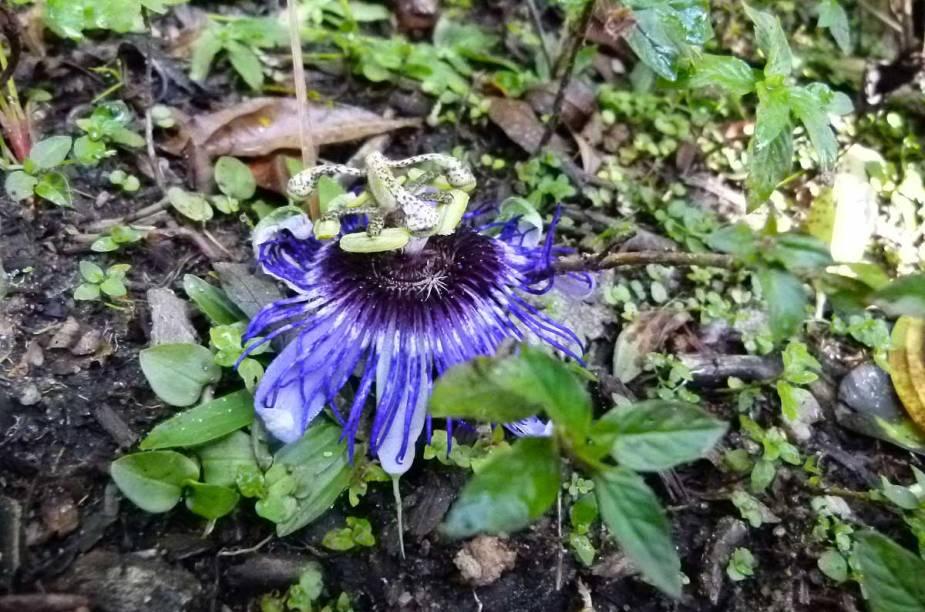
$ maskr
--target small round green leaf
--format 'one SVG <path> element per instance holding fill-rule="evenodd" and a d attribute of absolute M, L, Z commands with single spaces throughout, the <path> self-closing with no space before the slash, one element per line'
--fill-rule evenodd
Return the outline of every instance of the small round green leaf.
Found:
<path fill-rule="evenodd" d="M 233 511 L 239 500 L 240 496 L 235 490 L 225 486 L 195 482 L 188 482 L 185 502 L 188 509 L 192 512 L 209 520 L 214 520 L 226 515 Z"/>
<path fill-rule="evenodd" d="M 213 211 L 207 200 L 200 194 L 186 191 L 178 187 L 171 187 L 167 192 L 167 198 L 171 205 L 186 217 L 195 221 L 204 222 L 210 220 L 213 216 Z"/>
<path fill-rule="evenodd" d="M 157 345 L 141 351 L 139 357 L 142 370 L 152 388 L 159 398 L 168 404 L 175 406 L 189 406 L 197 401 L 205 385 L 218 381 L 221 375 L 221 369 L 214 363 L 211 351 L 203 346 L 189 343 L 174 343 Z"/>
<path fill-rule="evenodd" d="M 113 479 L 123 494 L 139 507 L 148 512 L 156 513 L 165 512 L 173 508 L 180 499 L 185 481 L 198 479 L 199 467 L 194 461 L 179 453 L 171 451 L 152 451 L 132 454 L 119 458 L 111 464 L 110 472 Z"/>
<path fill-rule="evenodd" d="M 214 176 L 219 189 L 224 195 L 237 200 L 246 200 L 252 197 L 256 190 L 256 181 L 249 167 L 235 157 L 224 156 L 219 158 L 215 165 Z"/>
<path fill-rule="evenodd" d="M 32 197 L 38 181 L 35 177 L 21 170 L 17 170 L 8 174 L 5 180 L 4 188 L 8 196 L 15 201 L 21 201 Z"/>

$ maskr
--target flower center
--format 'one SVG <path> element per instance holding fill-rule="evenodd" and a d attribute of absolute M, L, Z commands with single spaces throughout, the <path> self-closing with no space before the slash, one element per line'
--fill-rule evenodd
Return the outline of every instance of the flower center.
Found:
<path fill-rule="evenodd" d="M 495 276 L 503 265 L 492 241 L 470 230 L 460 230 L 450 236 L 431 236 L 419 252 L 395 251 L 372 254 L 358 254 L 345 252 L 334 246 L 323 265 L 330 266 L 329 270 L 350 283 L 365 287 L 367 295 L 393 301 L 424 301 L 444 299 L 450 294 L 471 290 L 481 293 L 480 286 Z"/>

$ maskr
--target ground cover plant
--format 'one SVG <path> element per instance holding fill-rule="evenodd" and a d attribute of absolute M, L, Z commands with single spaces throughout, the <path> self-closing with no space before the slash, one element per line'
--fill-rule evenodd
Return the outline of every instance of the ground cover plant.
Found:
<path fill-rule="evenodd" d="M 925 474 L 925 160 L 925 3 L 650 0 L 412 1 L 291 0 L 280 3 L 161 0 L 19 0 L 0 7 L 0 167 L 0 610 L 762 610 L 925 611 Z"/>

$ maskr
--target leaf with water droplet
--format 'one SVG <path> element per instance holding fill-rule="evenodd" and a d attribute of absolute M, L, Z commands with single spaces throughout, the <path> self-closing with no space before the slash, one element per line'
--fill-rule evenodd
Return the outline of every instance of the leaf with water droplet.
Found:
<path fill-rule="evenodd" d="M 253 400 L 249 392 L 241 390 L 181 412 L 156 426 L 140 444 L 141 449 L 159 449 L 177 447 L 189 447 L 199 445 L 219 438 L 251 424 L 254 415 Z"/>

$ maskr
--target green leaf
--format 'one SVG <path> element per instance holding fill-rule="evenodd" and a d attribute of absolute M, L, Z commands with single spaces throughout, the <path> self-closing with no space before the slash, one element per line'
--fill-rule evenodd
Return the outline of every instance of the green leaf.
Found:
<path fill-rule="evenodd" d="M 186 217 L 195 221 L 205 222 L 209 220 L 213 217 L 213 211 L 207 200 L 200 194 L 186 191 L 178 187 L 170 187 L 167 192 L 167 197 L 170 204 Z"/>
<path fill-rule="evenodd" d="M 29 157 L 38 169 L 43 170 L 47 170 L 55 168 L 61 164 L 66 158 L 71 149 L 73 140 L 68 136 L 54 136 L 49 138 L 42 140 L 32 146 Z"/>
<path fill-rule="evenodd" d="M 790 97 L 790 88 L 782 84 L 773 85 L 765 81 L 757 85 L 758 101 L 756 116 L 754 142 L 755 149 L 760 151 L 771 144 L 784 130 L 792 130 L 790 119 L 791 108 Z"/>
<path fill-rule="evenodd" d="M 591 402 L 583 384 L 563 363 L 537 349 L 522 344 L 515 354 L 491 358 L 481 357 L 451 368 L 437 381 L 431 399 L 431 415 L 446 417 L 450 416 L 492 422 L 511 422 L 534 415 L 544 410 L 559 424 L 578 437 L 589 429 L 591 417 Z"/>
<path fill-rule="evenodd" d="M 142 450 L 195 446 L 224 436 L 243 427 L 249 426 L 253 420 L 254 410 L 252 397 L 247 391 L 241 390 L 213 400 L 177 414 L 169 419 L 157 425 L 140 444 Z"/>
<path fill-rule="evenodd" d="M 182 454 L 172 451 L 151 451 L 123 456 L 112 463 L 110 467 L 111 476 L 124 495 L 143 510 L 153 513 L 166 512 L 175 506 L 180 499 L 184 483 L 189 480 L 196 480 L 199 475 L 199 468 L 195 462 Z"/>
<path fill-rule="evenodd" d="M 105 294 L 111 297 L 124 297 L 127 293 L 126 288 L 121 278 L 109 276 L 99 286 L 100 290 Z"/>
<path fill-rule="evenodd" d="M 274 468 L 278 465 L 288 470 L 294 482 L 291 497 L 295 497 L 295 507 L 292 513 L 277 524 L 277 534 L 282 537 L 299 529 L 314 520 L 330 508 L 338 497 L 349 487 L 355 468 L 347 463 L 346 442 L 340 441 L 341 428 L 325 420 L 318 419 L 299 440 L 280 449 L 274 458 Z"/>
<path fill-rule="evenodd" d="M 13 200 L 18 202 L 32 197 L 38 181 L 35 177 L 21 170 L 17 170 L 10 173 L 6 176 L 4 187 L 7 194 Z"/>
<path fill-rule="evenodd" d="M 874 292 L 871 296 L 871 301 L 889 315 L 895 317 L 906 315 L 919 318 L 925 318 L 925 272 L 901 277 Z"/>
<path fill-rule="evenodd" d="M 236 71 L 248 85 L 251 89 L 258 92 L 262 89 L 264 81 L 263 70 L 259 59 L 253 51 L 247 47 L 234 41 L 226 41 L 225 46 L 229 60 Z"/>
<path fill-rule="evenodd" d="M 616 436 L 611 447 L 612 456 L 624 467 L 640 471 L 662 471 L 683 463 L 702 458 L 724 435 L 728 426 L 695 405 L 674 401 L 652 400 L 637 403 L 625 408 L 614 408 L 601 419 L 614 429 Z"/>
<path fill-rule="evenodd" d="M 122 126 L 114 126 L 108 131 L 107 136 L 110 141 L 116 144 L 129 148 L 140 148 L 145 145 L 146 141 L 141 135 L 133 131 Z"/>
<path fill-rule="evenodd" d="M 195 81 L 200 82 L 206 79 L 209 73 L 213 62 L 216 56 L 221 50 L 223 46 L 223 41 L 214 28 L 207 28 L 194 42 L 190 62 L 190 78 Z"/>
<path fill-rule="evenodd" d="M 91 283 L 100 284 L 106 277 L 104 271 L 95 263 L 85 260 L 81 260 L 78 265 L 79 267 L 79 272 L 82 278 Z"/>
<path fill-rule="evenodd" d="M 845 582 L 849 578 L 848 564 L 844 556 L 837 550 L 833 548 L 829 548 L 821 554 L 817 561 L 817 566 L 823 574 L 836 582 L 841 583 Z"/>
<path fill-rule="evenodd" d="M 655 494 L 638 474 L 620 467 L 614 467 L 598 473 L 593 478 L 595 485 L 594 491 L 603 521 L 631 562 L 649 582 L 674 598 L 680 598 L 682 588 L 681 579 L 680 560 L 671 540 L 671 526 Z"/>
<path fill-rule="evenodd" d="M 753 230 L 744 221 L 725 226 L 713 232 L 707 236 L 705 242 L 713 250 L 731 254 L 740 259 L 744 260 L 751 259 L 758 251 L 757 239 Z"/>
<path fill-rule="evenodd" d="M 204 386 L 218 381 L 221 375 L 221 369 L 214 363 L 212 353 L 205 347 L 190 343 L 159 344 L 140 351 L 139 357 L 142 370 L 155 393 L 161 400 L 170 405 L 183 407 L 191 405 L 197 401 Z"/>
<path fill-rule="evenodd" d="M 770 248 L 763 251 L 766 261 L 778 263 L 791 272 L 795 272 L 824 269 L 834 263 L 828 245 L 814 236 L 792 232 L 787 232 L 775 236 Z"/>
<path fill-rule="evenodd" d="M 746 185 L 748 192 L 748 211 L 750 212 L 766 202 L 781 181 L 786 178 L 793 165 L 793 151 L 792 128 L 788 126 L 781 130 L 777 137 L 761 149 L 756 147 L 756 138 L 752 138 L 748 151 L 748 175 L 746 179 Z"/>
<path fill-rule="evenodd" d="M 34 189 L 36 195 L 45 199 L 60 207 L 72 207 L 72 197 L 69 183 L 65 175 L 59 172 L 50 172 L 42 175 Z"/>
<path fill-rule="evenodd" d="M 445 522 L 441 527 L 442 532 L 452 538 L 468 537 L 477 533 L 511 533 L 527 526 L 545 512 L 555 502 L 560 482 L 561 461 L 552 438 L 528 438 L 518 439 L 510 448 L 496 451 L 474 476 L 467 482 L 448 514 Z"/>
<path fill-rule="evenodd" d="M 184 289 L 187 295 L 196 305 L 215 325 L 226 325 L 247 320 L 247 316 L 228 298 L 224 291 L 214 286 L 202 279 L 192 274 L 186 274 L 183 279 Z"/>
<path fill-rule="evenodd" d="M 235 490 L 225 486 L 195 482 L 188 482 L 185 502 L 188 509 L 192 512 L 209 520 L 215 520 L 228 514 L 234 510 L 240 498 L 239 494 Z"/>
<path fill-rule="evenodd" d="M 107 149 L 103 141 L 93 140 L 89 136 L 85 135 L 76 139 L 74 143 L 73 152 L 74 157 L 80 164 L 87 165 L 95 165 L 105 157 L 107 153 Z"/>
<path fill-rule="evenodd" d="M 872 612 L 921 612 L 925 607 L 925 582 L 921 579 L 925 572 L 925 561 L 913 553 L 903 548 L 885 536 L 874 531 L 865 531 L 856 535 L 855 556 L 861 571 L 860 581 L 868 598 Z"/>
<path fill-rule="evenodd" d="M 90 249 L 95 252 L 110 252 L 118 250 L 119 244 L 110 236 L 104 236 L 91 243 Z"/>
<path fill-rule="evenodd" d="M 827 171 L 833 169 L 838 151 L 838 144 L 833 130 L 830 125 L 828 110 L 829 101 L 833 98 L 833 93 L 824 85 L 816 83 L 805 87 L 793 87 L 790 91 L 791 107 L 794 115 L 800 120 L 804 127 L 817 155 L 821 169 Z"/>
<path fill-rule="evenodd" d="M 719 87 L 735 97 L 741 97 L 755 90 L 756 80 L 754 71 L 746 62 L 736 57 L 725 55 L 717 55 L 704 53 L 694 63 L 694 72 L 689 76 L 687 86 L 693 89 L 698 89 L 710 87 Z"/>
<path fill-rule="evenodd" d="M 821 0 L 818 5 L 819 16 L 817 24 L 819 28 L 827 28 L 841 50 L 843 54 L 847 55 L 851 53 L 852 49 L 852 44 L 848 16 L 845 10 L 837 0 Z"/>
<path fill-rule="evenodd" d="M 247 200 L 254 196 L 256 189 L 256 181 L 249 167 L 235 157 L 224 156 L 219 158 L 215 165 L 214 176 L 220 191 L 231 198 L 239 200 Z"/>
<path fill-rule="evenodd" d="M 239 475 L 251 475 L 260 473 L 254 454 L 249 435 L 239 430 L 219 439 L 199 447 L 195 451 L 201 463 L 204 482 L 217 485 L 228 486 L 234 486 L 238 481 Z"/>
<path fill-rule="evenodd" d="M 98 284 L 84 283 L 76 287 L 73 296 L 75 300 L 82 301 L 92 301 L 100 299 L 101 292 Z"/>
<path fill-rule="evenodd" d="M 744 8 L 747 15 L 754 24 L 757 44 L 764 54 L 766 59 L 766 64 L 764 70 L 765 75 L 770 76 L 776 75 L 787 76 L 791 74 L 793 63 L 792 53 L 789 44 L 778 17 L 768 12 L 757 9 L 745 4 Z"/>
<path fill-rule="evenodd" d="M 787 271 L 776 268 L 767 267 L 759 270 L 757 277 L 768 308 L 769 324 L 774 341 L 779 342 L 790 337 L 798 331 L 804 319 L 808 298 L 804 290 L 800 279 Z"/>
<path fill-rule="evenodd" d="M 634 0 L 626 3 L 633 11 L 634 25 L 624 38 L 642 62 L 663 78 L 673 82 L 677 77 L 677 63 L 680 58 L 695 55 L 707 40 L 713 36 L 706 4 L 698 0 Z"/>

